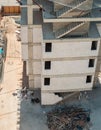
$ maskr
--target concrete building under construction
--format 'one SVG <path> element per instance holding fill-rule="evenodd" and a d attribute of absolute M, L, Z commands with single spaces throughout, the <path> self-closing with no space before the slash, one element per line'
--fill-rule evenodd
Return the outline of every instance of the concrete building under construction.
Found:
<path fill-rule="evenodd" d="M 100 71 L 101 42 L 101 4 L 100 0 L 22 0 L 21 13 L 21 27 L 22 49 L 22 58 L 26 63 L 27 74 L 29 78 L 29 85 L 30 89 L 34 89 L 41 88 L 41 104 L 46 105 L 54 104 L 64 99 L 57 94 L 65 93 L 64 94 L 73 92 L 82 91 L 87 91 L 92 89 Z"/>

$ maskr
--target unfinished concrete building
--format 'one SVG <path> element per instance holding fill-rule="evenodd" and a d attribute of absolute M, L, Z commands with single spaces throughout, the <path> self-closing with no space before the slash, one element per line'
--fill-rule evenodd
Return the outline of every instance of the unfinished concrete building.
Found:
<path fill-rule="evenodd" d="M 93 86 L 96 81 L 100 68 L 101 44 L 101 4 L 100 0 L 32 0 L 22 0 L 21 13 L 21 22 L 22 26 L 21 27 L 22 49 L 22 57 L 23 61 L 26 61 L 27 67 L 26 65 L 27 73 L 29 80 L 29 85 L 30 89 L 34 89 L 41 88 L 41 103 L 44 105 L 54 104 L 64 99 L 57 94 L 74 92 L 81 91 L 85 91 L 92 90 Z"/>

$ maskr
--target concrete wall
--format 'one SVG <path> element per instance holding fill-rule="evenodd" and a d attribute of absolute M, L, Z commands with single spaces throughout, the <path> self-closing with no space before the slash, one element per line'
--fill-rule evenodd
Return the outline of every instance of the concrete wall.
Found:
<path fill-rule="evenodd" d="M 27 4 L 30 5 L 32 5 L 33 1 L 32 3 L 32 0 L 27 0 Z"/>
<path fill-rule="evenodd" d="M 31 80 L 31 84 L 32 87 L 30 88 L 41 88 L 41 62 L 33 62 L 33 76 L 32 74 L 31 79 L 32 81 L 33 79 L 33 83 Z M 27 70 L 26 74 L 29 75 L 29 70 L 28 61 L 25 63 L 27 63 L 26 66 Z"/>
<path fill-rule="evenodd" d="M 42 69 L 40 68 L 42 68 L 41 65 L 41 61 L 37 62 L 33 62 L 33 74 L 41 74 Z"/>
<path fill-rule="evenodd" d="M 33 42 L 36 43 L 41 43 L 43 38 L 42 37 L 42 27 L 40 26 L 36 26 L 34 27 L 33 28 Z"/>
<path fill-rule="evenodd" d="M 44 77 L 42 80 L 42 90 L 47 91 L 60 92 L 64 92 L 77 91 L 88 90 L 92 89 L 93 81 L 93 76 L 92 78 L 92 82 L 90 83 L 86 83 L 86 74 L 85 76 L 73 77 L 54 77 L 50 78 L 50 85 L 44 85 Z"/>
<path fill-rule="evenodd" d="M 21 27 L 21 39 L 22 43 L 28 43 L 28 27 Z"/>
<path fill-rule="evenodd" d="M 62 100 L 62 98 L 58 96 L 53 93 L 45 93 L 41 92 L 41 104 L 44 105 L 51 105 L 56 103 Z"/>
<path fill-rule="evenodd" d="M 41 59 L 42 55 L 41 47 L 41 43 L 39 46 L 39 44 L 35 46 L 33 46 L 33 59 Z"/>
<path fill-rule="evenodd" d="M 51 69 L 49 70 L 45 70 L 44 67 L 44 63 L 43 61 L 42 68 L 43 66 L 43 70 L 42 74 L 45 75 L 54 75 L 69 74 L 75 74 L 90 73 L 94 73 L 96 68 L 96 58 L 95 60 L 94 67 L 88 67 L 89 61 L 88 59 L 84 60 L 76 60 L 68 61 L 70 60 L 66 61 L 51 61 Z"/>
<path fill-rule="evenodd" d="M 22 54 L 22 58 L 23 60 L 27 60 L 28 58 L 28 45 L 22 44 L 21 46 L 22 52 L 21 50 Z"/>
<path fill-rule="evenodd" d="M 52 52 L 45 52 L 45 43 L 42 44 L 43 59 L 44 58 L 49 58 L 47 59 L 52 58 L 64 58 L 68 57 L 66 58 L 72 57 L 70 58 L 75 57 L 82 57 L 80 58 L 84 57 L 91 56 L 96 56 L 98 55 L 99 47 L 100 43 L 98 43 L 97 50 L 91 50 L 91 48 L 92 42 L 90 41 L 86 42 L 88 41 L 82 42 L 77 41 L 79 42 L 65 42 L 61 41 L 63 42 L 59 42 L 57 43 L 53 42 L 52 47 Z"/>
<path fill-rule="evenodd" d="M 34 88 L 41 88 L 41 76 L 37 77 L 39 76 L 34 76 Z"/>

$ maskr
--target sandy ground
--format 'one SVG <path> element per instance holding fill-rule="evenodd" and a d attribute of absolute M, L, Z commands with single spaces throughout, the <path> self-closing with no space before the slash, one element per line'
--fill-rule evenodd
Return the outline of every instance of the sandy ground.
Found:
<path fill-rule="evenodd" d="M 7 46 L 7 57 L 5 63 L 4 72 L 4 76 L 3 83 L 1 85 L 2 90 L 0 92 L 0 130 L 17 130 L 17 129 L 19 126 L 19 109 L 20 105 L 19 104 L 20 102 L 17 96 L 14 96 L 14 93 L 17 93 L 18 89 L 22 88 L 20 87 L 22 83 L 21 79 L 22 77 L 22 69 L 21 52 L 21 43 L 16 40 L 16 35 L 13 30 L 13 32 L 7 33 L 7 37 L 8 41 Z"/>

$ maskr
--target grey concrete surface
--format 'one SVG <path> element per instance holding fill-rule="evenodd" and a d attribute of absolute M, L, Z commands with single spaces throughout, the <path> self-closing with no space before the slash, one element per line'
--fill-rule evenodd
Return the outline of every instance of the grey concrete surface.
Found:
<path fill-rule="evenodd" d="M 48 130 L 48 128 L 46 122 L 46 116 L 43 109 L 40 105 L 41 104 L 33 104 L 29 101 L 31 100 L 23 100 L 21 104 L 20 119 L 20 130 Z"/>
<path fill-rule="evenodd" d="M 47 112 L 55 107 L 58 107 L 58 104 L 57 106 L 53 105 L 55 106 L 42 106 L 39 104 L 32 104 L 30 101 L 30 99 L 25 99 L 21 102 L 20 113 L 20 130 L 49 130 L 47 126 L 47 118 L 46 114 Z M 91 117 L 90 130 L 101 130 L 101 115 L 100 117 L 101 111 L 101 88 L 99 85 L 99 87 L 95 89 L 92 91 L 87 92 L 87 94 L 83 94 L 85 93 L 83 92 L 81 97 L 79 101 L 79 98 L 74 100 L 70 100 L 67 102 L 65 102 L 65 105 L 71 105 L 82 106 L 84 108 L 89 109 L 91 113 L 90 116 Z"/>

